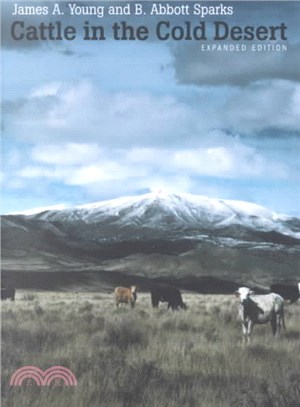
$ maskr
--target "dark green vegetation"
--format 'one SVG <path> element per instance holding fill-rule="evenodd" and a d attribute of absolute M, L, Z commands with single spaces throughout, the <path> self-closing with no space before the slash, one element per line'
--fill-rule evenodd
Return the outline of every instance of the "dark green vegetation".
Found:
<path fill-rule="evenodd" d="M 272 339 L 270 326 L 255 326 L 252 345 L 243 346 L 241 342 L 241 327 L 237 317 L 238 304 L 233 296 L 219 295 L 200 295 L 183 293 L 183 298 L 189 307 L 187 311 L 172 312 L 167 310 L 165 304 L 156 310 L 151 309 L 149 293 L 138 294 L 136 306 L 133 310 L 126 306 L 115 308 L 113 294 L 78 293 L 72 292 L 67 293 L 18 291 L 15 302 L 3 301 L 2 318 L 2 403 L 3 407 L 88 407 L 127 407 L 131 406 L 158 407 L 300 407 L 300 302 L 286 306 L 286 321 L 287 329 L 277 341 Z M 51 366 L 60 365 L 70 368 L 78 378 L 78 385 L 75 389 L 62 386 L 40 387 L 23 385 L 19 388 L 8 386 L 9 378 L 16 369 L 28 365 L 34 365 L 44 370 Z"/>

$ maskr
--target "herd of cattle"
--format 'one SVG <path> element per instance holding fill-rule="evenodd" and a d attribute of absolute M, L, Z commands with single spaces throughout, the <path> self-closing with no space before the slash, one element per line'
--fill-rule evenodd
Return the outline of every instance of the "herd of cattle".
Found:
<path fill-rule="evenodd" d="M 278 284 L 271 285 L 270 290 L 271 292 L 267 294 L 256 294 L 247 287 L 241 287 L 234 293 L 239 300 L 240 305 L 239 312 L 242 323 L 243 337 L 243 341 L 249 341 L 253 326 L 256 324 L 264 324 L 270 322 L 271 324 L 273 335 L 277 337 L 282 327 L 285 328 L 284 317 L 284 300 L 288 300 L 291 303 L 296 302 L 300 297 L 300 282 L 298 285 Z M 151 288 L 151 301 L 153 308 L 157 308 L 160 302 L 166 302 L 169 309 L 175 310 L 182 309 L 187 309 L 187 305 L 183 302 L 181 293 L 176 287 L 161 285 L 156 285 Z M 122 303 L 129 304 L 134 308 L 137 298 L 137 286 L 134 285 L 129 288 L 125 287 L 118 287 L 113 291 L 117 308 Z M 8 286 L 8 288 L 1 288 L 1 300 L 11 299 L 14 302 L 16 289 Z"/>
<path fill-rule="evenodd" d="M 185 309 L 187 308 L 186 304 L 183 302 L 182 297 L 180 292 L 177 288 L 169 286 L 157 285 L 151 289 L 151 302 L 153 307 L 157 308 L 160 302 L 168 302 L 168 309 L 176 310 L 180 308 Z M 137 292 L 137 286 L 132 286 L 129 288 L 121 287 L 117 287 L 114 292 L 116 304 L 117 308 L 120 303 L 125 303 L 130 304 L 133 309 L 137 298 L 136 290 Z"/>
<path fill-rule="evenodd" d="M 235 293 L 240 303 L 239 314 L 242 322 L 243 338 L 244 343 L 250 341 L 250 337 L 254 324 L 264 324 L 270 322 L 274 337 L 278 337 L 280 331 L 282 327 L 285 329 L 284 314 L 284 300 L 289 300 L 291 303 L 297 301 L 300 296 L 300 282 L 297 286 L 281 284 L 271 286 L 271 292 L 267 294 L 256 294 L 247 287 L 240 287 Z M 167 302 L 169 307 L 173 310 L 182 309 L 188 309 L 183 300 L 180 292 L 177 288 L 168 286 L 156 286 L 151 289 L 151 300 L 153 308 L 157 308 L 160 302 Z M 116 306 L 118 307 L 120 303 L 130 304 L 133 308 L 137 299 L 137 286 L 131 286 L 130 288 L 124 287 L 118 287 L 114 290 Z"/>

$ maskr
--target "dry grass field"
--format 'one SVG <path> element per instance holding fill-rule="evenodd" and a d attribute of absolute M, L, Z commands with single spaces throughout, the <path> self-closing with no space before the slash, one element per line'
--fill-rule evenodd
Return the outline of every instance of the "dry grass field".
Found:
<path fill-rule="evenodd" d="M 270 326 L 255 326 L 252 344 L 243 346 L 241 339 L 241 327 L 237 315 L 238 304 L 233 296 L 183 293 L 183 297 L 189 308 L 185 311 L 172 312 L 163 304 L 156 310 L 151 308 L 149 293 L 140 293 L 134 310 L 125 305 L 116 309 L 112 294 L 63 292 L 18 291 L 15 302 L 8 301 L 2 302 L 2 407 L 9 407 L 141 407 L 300 407 L 300 303 L 286 305 L 286 321 L 287 329 L 277 341 L 272 338 Z M 9 387 L 9 378 L 16 369 L 28 365 L 36 366 L 44 370 L 53 365 L 61 365 L 71 369 L 79 382 L 76 387 L 23 385 L 19 387 Z"/>

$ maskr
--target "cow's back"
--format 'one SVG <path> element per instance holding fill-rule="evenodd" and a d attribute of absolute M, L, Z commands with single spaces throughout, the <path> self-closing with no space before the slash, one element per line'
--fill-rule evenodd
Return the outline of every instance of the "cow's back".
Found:
<path fill-rule="evenodd" d="M 137 297 L 136 290 L 136 286 L 131 286 L 131 288 L 123 287 L 117 287 L 114 292 L 115 294 L 115 299 L 117 307 L 120 303 L 123 303 L 130 304 L 132 308 L 136 305 L 135 304 Z"/>
<path fill-rule="evenodd" d="M 169 307 L 171 307 L 174 309 L 178 307 L 185 308 L 185 304 L 183 303 L 181 294 L 179 290 L 177 288 L 169 286 L 156 286 L 151 288 L 151 296 L 152 304 L 155 308 L 156 307 L 158 306 L 159 302 L 167 302 Z"/>
<path fill-rule="evenodd" d="M 252 295 L 251 294 L 251 299 L 257 306 L 260 311 L 259 310 L 258 317 L 258 322 L 264 323 L 264 321 L 266 321 L 270 319 L 273 314 L 281 313 L 283 310 L 284 299 L 278 294 L 274 293 L 268 293 L 270 294 Z"/>
<path fill-rule="evenodd" d="M 117 287 L 114 292 L 115 292 L 115 297 L 119 302 L 123 302 L 128 299 L 128 295 L 130 299 L 130 295 L 131 295 L 130 289 L 123 287 Z"/>

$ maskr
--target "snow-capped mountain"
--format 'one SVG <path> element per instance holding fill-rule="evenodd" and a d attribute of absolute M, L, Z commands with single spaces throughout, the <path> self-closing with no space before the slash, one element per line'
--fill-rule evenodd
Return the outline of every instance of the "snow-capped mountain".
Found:
<path fill-rule="evenodd" d="M 201 292 L 204 277 L 215 278 L 247 284 L 262 284 L 266 286 L 275 279 L 282 281 L 298 281 L 300 266 L 300 219 L 277 214 L 270 210 L 248 202 L 212 199 L 205 197 L 186 194 L 170 194 L 160 191 L 139 196 L 127 197 L 70 208 L 44 210 L 38 213 L 14 214 L 2 216 L 2 268 L 9 275 L 13 271 L 17 279 L 21 278 L 20 271 L 27 271 L 27 276 L 34 286 L 36 277 L 29 277 L 28 273 L 36 272 L 38 277 L 40 272 L 66 271 L 68 276 L 76 272 L 84 284 L 93 286 L 94 279 L 110 278 L 119 284 L 121 276 L 132 275 L 148 279 L 158 278 L 187 279 L 194 276 L 200 284 L 199 288 Z M 94 270 L 98 276 L 91 279 L 85 273 L 89 270 Z"/>
<path fill-rule="evenodd" d="M 153 238 L 196 238 L 211 233 L 228 237 L 243 238 L 251 232 L 263 232 L 268 233 L 272 232 L 295 239 L 300 239 L 300 220 L 276 213 L 261 206 L 252 203 L 240 201 L 214 199 L 190 194 L 169 194 L 161 191 L 138 196 L 126 197 L 79 206 L 73 208 L 57 210 L 50 210 L 28 216 L 28 219 L 49 222 L 75 237 L 100 241 L 110 239 L 120 240 L 124 239 Z"/>

